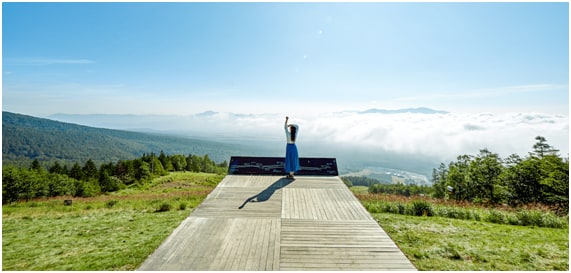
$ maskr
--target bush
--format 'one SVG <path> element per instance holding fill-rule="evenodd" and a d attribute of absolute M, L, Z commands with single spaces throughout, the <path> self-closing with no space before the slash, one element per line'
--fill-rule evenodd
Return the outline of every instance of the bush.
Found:
<path fill-rule="evenodd" d="M 179 210 L 185 210 L 187 208 L 187 204 L 185 203 L 180 203 L 179 206 Z"/>
<path fill-rule="evenodd" d="M 406 212 L 406 206 L 400 203 L 398 203 L 398 213 L 402 215 L 404 215 Z"/>
<path fill-rule="evenodd" d="M 441 206 L 437 206 L 433 209 L 435 216 L 443 217 L 447 217 L 446 216 L 448 213 L 447 207 Z"/>
<path fill-rule="evenodd" d="M 397 205 L 393 203 L 385 203 L 383 206 L 383 212 L 391 213 L 396 214 L 400 213 L 399 212 L 399 210 L 398 205 Z"/>
<path fill-rule="evenodd" d="M 568 226 L 568 219 L 565 219 L 556 215 L 549 213 L 547 213 L 542 215 L 542 217 L 541 226 L 545 227 L 554 228 L 564 228 Z"/>
<path fill-rule="evenodd" d="M 105 205 L 106 208 L 111 208 L 116 204 L 117 204 L 118 201 L 116 200 L 110 200 L 106 202 Z"/>
<path fill-rule="evenodd" d="M 479 212 L 477 211 L 473 211 L 472 214 L 473 219 L 477 221 L 481 221 L 482 218 Z"/>
<path fill-rule="evenodd" d="M 165 202 L 163 203 L 162 203 L 156 211 L 157 212 L 163 212 L 170 211 L 172 209 L 172 205 L 166 202 Z"/>
<path fill-rule="evenodd" d="M 530 211 L 522 210 L 517 213 L 516 216 L 520 225 L 529 226 L 534 226 L 554 228 L 563 228 L 567 226 L 567 222 L 562 218 L 555 215 L 551 213 L 544 213 L 537 211 Z"/>
<path fill-rule="evenodd" d="M 383 212 L 382 205 L 382 203 L 378 202 L 372 202 L 370 203 L 369 203 L 365 206 L 368 212 L 369 211 L 371 213 L 379 213 Z"/>
<path fill-rule="evenodd" d="M 405 208 L 405 215 L 409 215 L 414 216 L 415 214 L 415 210 L 413 205 L 407 205 Z"/>
<path fill-rule="evenodd" d="M 425 201 L 421 200 L 416 200 L 418 201 L 413 201 L 412 208 L 413 206 L 414 215 L 419 216 L 433 216 L 434 212 L 431 204 Z"/>
<path fill-rule="evenodd" d="M 499 211 L 495 210 L 491 210 L 490 213 L 487 218 L 487 221 L 493 223 L 503 224 L 507 223 L 507 218 L 505 214 Z"/>
<path fill-rule="evenodd" d="M 568 227 L 568 217 L 561 217 L 549 212 L 522 210 L 516 213 L 508 212 L 496 209 L 483 210 L 481 209 L 471 209 L 459 207 L 440 206 L 436 205 L 435 207 L 429 202 L 422 200 L 418 200 L 411 203 L 405 203 L 385 201 L 378 201 L 366 202 L 362 205 L 371 213 L 389 213 L 416 216 L 434 216 L 466 220 L 482 221 L 500 224 L 547 227 L 554 228 L 563 228 Z"/>
<path fill-rule="evenodd" d="M 463 213 L 459 210 L 455 208 L 450 208 L 447 212 L 447 216 L 448 218 L 459 219 L 464 219 Z"/>
<path fill-rule="evenodd" d="M 519 211 L 516 215 L 520 223 L 520 225 L 527 226 L 534 226 L 532 225 L 540 226 L 541 220 L 541 213 L 535 211 L 531 211 L 521 210 L 523 211 Z"/>
<path fill-rule="evenodd" d="M 510 225 L 521 225 L 521 223 L 518 218 L 517 215 L 511 214 L 507 216 L 507 220 Z"/>

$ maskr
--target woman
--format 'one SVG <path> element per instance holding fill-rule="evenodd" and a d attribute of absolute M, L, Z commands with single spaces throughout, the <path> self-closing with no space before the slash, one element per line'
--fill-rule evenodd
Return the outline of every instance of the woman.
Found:
<path fill-rule="evenodd" d="M 294 179 L 294 173 L 300 169 L 298 153 L 297 147 L 295 144 L 296 139 L 299 128 L 297 124 L 292 124 L 288 125 L 288 121 L 289 117 L 286 116 L 285 124 L 284 127 L 287 141 L 285 163 L 285 172 L 290 174 L 286 177 L 289 179 Z"/>

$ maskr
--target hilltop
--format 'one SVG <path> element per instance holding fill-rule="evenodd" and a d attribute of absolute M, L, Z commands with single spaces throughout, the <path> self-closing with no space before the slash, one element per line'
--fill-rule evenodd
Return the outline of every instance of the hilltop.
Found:
<path fill-rule="evenodd" d="M 247 154 L 251 153 L 247 147 L 212 141 L 202 140 L 185 137 L 148 133 L 144 133 L 98 128 L 62 122 L 2 111 L 2 154 L 3 164 L 26 165 L 35 158 L 44 163 L 59 161 L 64 163 L 77 162 L 83 162 L 89 159 L 99 163 L 137 158 L 146 153 L 159 153 L 163 151 L 170 154 L 196 154 L 201 155 L 208 154 L 210 158 L 218 162 L 226 160 L 233 154 Z"/>

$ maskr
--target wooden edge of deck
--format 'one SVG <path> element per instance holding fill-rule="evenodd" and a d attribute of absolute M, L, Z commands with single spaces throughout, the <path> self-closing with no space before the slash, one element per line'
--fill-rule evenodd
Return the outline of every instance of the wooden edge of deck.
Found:
<path fill-rule="evenodd" d="M 363 270 L 376 271 L 416 269 L 342 181 L 338 176 L 299 176 L 293 181 L 280 176 L 258 175 L 227 175 L 223 180 L 208 196 L 141 265 L 138 270 L 207 270 L 228 271 L 245 270 L 249 271 L 308 270 Z"/>

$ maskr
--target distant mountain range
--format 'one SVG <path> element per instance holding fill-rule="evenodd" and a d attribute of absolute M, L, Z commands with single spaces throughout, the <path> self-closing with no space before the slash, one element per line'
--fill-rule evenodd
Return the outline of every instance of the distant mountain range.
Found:
<path fill-rule="evenodd" d="M 149 115 L 117 114 L 71 114 L 59 113 L 48 116 L 47 118 L 59 121 L 79 124 L 101 128 L 119 129 L 132 131 L 149 132 L 189 135 L 190 134 L 203 135 L 206 130 L 210 137 L 214 129 L 210 126 L 199 128 L 200 124 L 204 125 L 203 121 L 208 121 L 208 119 L 222 116 L 226 119 L 235 119 L 279 116 L 281 120 L 281 114 L 273 113 L 259 114 L 224 113 L 213 111 L 205 111 L 205 112 L 189 115 Z M 416 108 L 392 109 L 370 109 L 363 111 L 343 111 L 340 113 L 375 114 L 423 114 L 431 115 L 434 114 L 447 114 L 447 111 L 436 110 L 425 107 L 420 107 Z M 207 125 L 216 125 L 210 123 Z"/>
<path fill-rule="evenodd" d="M 2 152 L 3 164 L 10 163 L 17 165 L 27 164 L 35 159 L 45 162 L 61 161 L 59 163 L 82 162 L 91 159 L 100 163 L 114 162 L 120 160 L 133 159 L 152 152 L 158 154 L 162 151 L 168 154 L 181 154 L 185 155 L 192 154 L 203 155 L 208 154 L 210 158 L 218 162 L 229 160 L 230 156 L 235 155 L 253 154 L 252 149 L 244 146 L 218 142 L 166 135 L 97 128 L 62 122 L 2 111 Z"/>

